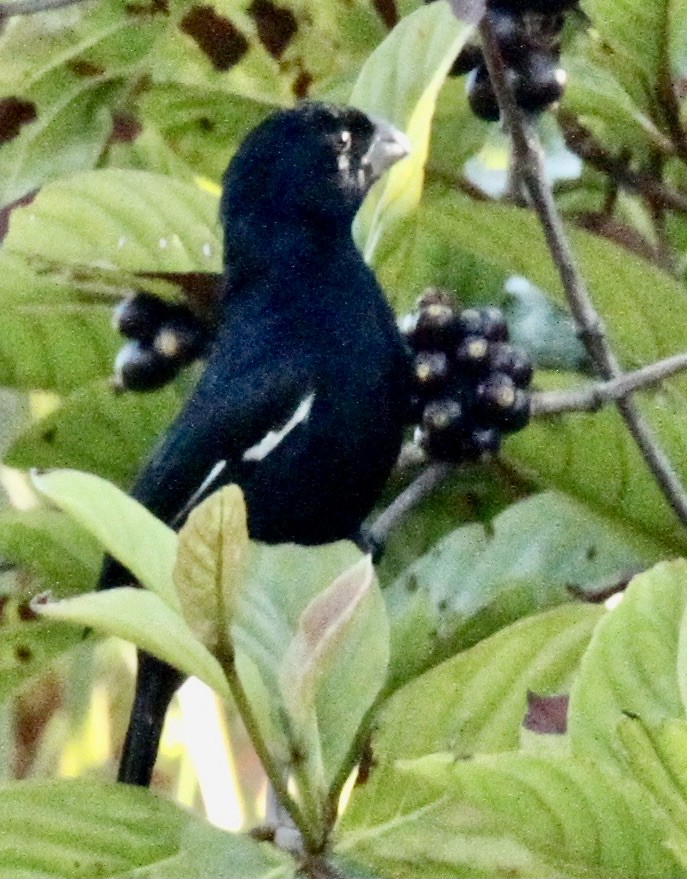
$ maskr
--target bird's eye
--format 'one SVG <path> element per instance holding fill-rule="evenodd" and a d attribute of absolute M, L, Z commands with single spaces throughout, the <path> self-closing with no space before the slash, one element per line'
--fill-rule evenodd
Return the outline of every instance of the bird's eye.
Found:
<path fill-rule="evenodd" d="M 339 146 L 342 151 L 346 151 L 351 148 L 352 137 L 350 131 L 345 130 L 340 133 L 339 138 Z"/>

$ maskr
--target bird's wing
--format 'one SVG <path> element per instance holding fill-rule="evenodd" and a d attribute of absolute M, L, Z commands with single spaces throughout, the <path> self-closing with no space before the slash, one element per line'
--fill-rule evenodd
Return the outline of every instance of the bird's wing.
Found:
<path fill-rule="evenodd" d="M 140 473 L 131 490 L 131 495 L 160 519 L 175 528 L 180 526 L 192 507 L 213 490 L 236 479 L 243 469 L 266 456 L 294 429 L 308 418 L 314 398 L 314 392 L 306 376 L 295 364 L 269 370 L 256 366 L 229 380 L 210 361 L 195 390 Z M 102 571 L 99 588 L 110 588 L 131 580 L 131 576 L 114 560 L 107 559 Z"/>
<path fill-rule="evenodd" d="M 177 526 L 179 516 L 213 488 L 231 481 L 246 462 L 262 460 L 293 429 L 308 417 L 313 399 L 313 391 L 302 372 L 288 364 L 278 370 L 254 368 L 227 382 L 216 370 L 208 369 L 194 392 L 134 484 L 130 494 L 169 525 Z"/>

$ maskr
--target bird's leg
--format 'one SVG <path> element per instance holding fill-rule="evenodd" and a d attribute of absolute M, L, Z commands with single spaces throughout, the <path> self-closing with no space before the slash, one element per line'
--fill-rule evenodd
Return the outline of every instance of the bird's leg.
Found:
<path fill-rule="evenodd" d="M 157 754 L 161 733 L 169 703 L 183 679 L 183 675 L 169 665 L 145 652 L 139 651 L 135 696 L 119 769 L 118 782 L 142 786 L 149 786 Z"/>

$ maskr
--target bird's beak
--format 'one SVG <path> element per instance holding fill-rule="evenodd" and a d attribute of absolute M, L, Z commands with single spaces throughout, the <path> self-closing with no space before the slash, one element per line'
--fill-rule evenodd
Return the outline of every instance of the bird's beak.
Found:
<path fill-rule="evenodd" d="M 409 138 L 404 133 L 382 118 L 374 116 L 369 116 L 374 126 L 374 132 L 372 140 L 368 149 L 361 159 L 361 165 L 367 172 L 371 182 L 378 179 L 386 170 L 398 161 L 406 157 L 411 152 L 411 144 Z"/>

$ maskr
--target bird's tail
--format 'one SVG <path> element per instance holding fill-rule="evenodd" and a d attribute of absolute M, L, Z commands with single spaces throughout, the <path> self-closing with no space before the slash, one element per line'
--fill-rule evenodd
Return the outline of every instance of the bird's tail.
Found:
<path fill-rule="evenodd" d="M 178 671 L 162 661 L 140 650 L 138 656 L 138 668 L 134 701 L 118 773 L 118 781 L 132 785 L 149 786 L 158 750 L 160 738 L 165 717 L 169 704 L 183 677 Z"/>

